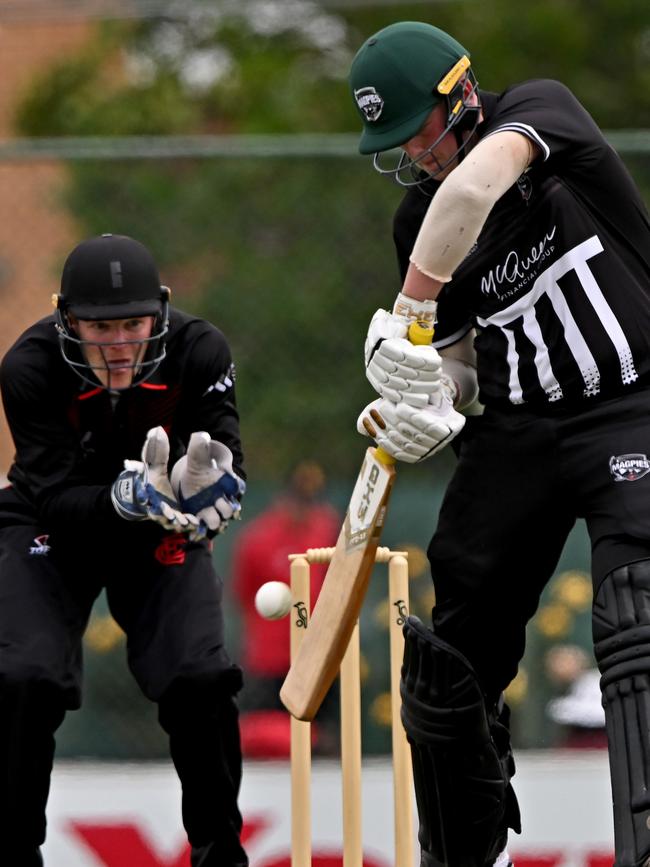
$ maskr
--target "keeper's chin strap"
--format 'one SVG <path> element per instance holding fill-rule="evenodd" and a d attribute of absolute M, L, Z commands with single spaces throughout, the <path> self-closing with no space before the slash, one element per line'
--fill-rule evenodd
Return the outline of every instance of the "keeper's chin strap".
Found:
<path fill-rule="evenodd" d="M 99 342 L 82 340 L 73 329 L 68 318 L 68 314 L 62 304 L 55 311 L 55 327 L 58 335 L 61 354 L 72 370 L 86 383 L 96 388 L 102 388 L 117 394 L 136 386 L 149 379 L 157 369 L 166 356 L 166 340 L 169 330 L 169 309 L 168 296 L 163 296 L 161 311 L 155 318 L 152 333 L 149 337 L 131 341 L 120 341 L 124 343 L 139 343 L 145 345 L 144 353 L 133 366 L 133 378 L 129 386 L 119 389 L 110 386 L 110 368 L 102 346 Z M 94 366 L 89 363 L 84 350 L 84 345 L 93 345 L 99 348 L 105 367 Z M 95 370 L 109 371 L 109 385 L 104 385 L 96 375 Z"/>

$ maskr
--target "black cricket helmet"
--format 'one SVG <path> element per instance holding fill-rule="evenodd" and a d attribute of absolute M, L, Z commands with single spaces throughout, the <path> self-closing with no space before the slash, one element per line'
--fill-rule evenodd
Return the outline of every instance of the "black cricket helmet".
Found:
<path fill-rule="evenodd" d="M 139 384 L 151 376 L 165 356 L 165 339 L 168 332 L 168 317 L 170 290 L 161 284 L 157 266 L 150 252 L 142 243 L 123 235 L 104 234 L 83 241 L 69 253 L 63 268 L 60 293 L 53 295 L 52 300 L 56 309 L 55 318 L 62 355 L 77 375 L 92 385 L 110 388 L 110 369 L 101 349 L 108 345 L 80 339 L 72 319 L 97 321 L 138 318 L 148 316 L 155 317 L 150 337 L 132 342 L 147 345 L 144 354 L 133 366 L 133 377 L 128 388 Z M 98 346 L 104 363 L 100 366 L 89 364 L 84 348 L 89 346 Z M 99 370 L 107 371 L 109 384 L 105 386 L 94 373 Z"/>
<path fill-rule="evenodd" d="M 350 73 L 350 87 L 364 127 L 358 149 L 363 154 L 374 154 L 374 166 L 381 174 L 389 176 L 404 187 L 419 186 L 436 177 L 456 159 L 462 159 L 469 136 L 477 127 L 480 117 L 480 105 L 477 82 L 472 70 L 468 51 L 445 31 L 425 23 L 407 21 L 389 25 L 366 40 L 353 60 Z M 404 151 L 390 169 L 381 164 L 381 155 L 402 145 L 416 135 L 426 121 L 434 107 L 442 102 L 447 114 L 445 129 L 432 145 L 411 160 Z M 458 150 L 433 172 L 421 170 L 418 162 L 432 153 L 445 136 L 451 132 L 455 135 Z"/>

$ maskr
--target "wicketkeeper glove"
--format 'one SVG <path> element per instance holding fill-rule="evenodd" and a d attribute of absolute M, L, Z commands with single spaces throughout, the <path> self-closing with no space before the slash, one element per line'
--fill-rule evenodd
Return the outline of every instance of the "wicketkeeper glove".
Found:
<path fill-rule="evenodd" d="M 194 515 L 183 511 L 174 496 L 168 476 L 169 442 L 165 430 L 160 426 L 149 430 L 142 451 L 142 461 L 124 460 L 124 469 L 113 484 L 111 491 L 111 500 L 118 514 L 124 519 L 133 521 L 149 519 L 161 524 L 165 529 L 178 532 L 188 533 L 194 541 L 205 537 L 206 529 Z"/>
<path fill-rule="evenodd" d="M 208 432 L 193 432 L 190 438 L 186 454 L 174 465 L 171 475 L 172 489 L 183 509 L 196 515 L 208 528 L 211 534 L 220 533 L 226 529 L 230 520 L 240 518 L 241 505 L 240 500 L 246 489 L 245 482 L 233 472 L 233 455 L 229 448 L 220 442 L 212 440 Z"/>
<path fill-rule="evenodd" d="M 374 389 L 383 397 L 395 403 L 404 402 L 420 408 L 425 407 L 432 392 L 440 381 L 442 361 L 436 349 L 429 345 L 413 345 L 407 338 L 409 325 L 415 321 L 433 323 L 437 304 L 433 301 L 417 301 L 399 293 L 392 312 L 382 309 L 377 310 L 371 320 L 365 344 L 364 351 L 367 377 Z"/>
<path fill-rule="evenodd" d="M 451 380 L 444 376 L 427 405 L 422 410 L 405 402 L 394 403 L 383 398 L 371 402 L 360 414 L 356 427 L 360 433 L 374 438 L 377 444 L 398 460 L 410 463 L 419 462 L 441 450 L 461 431 L 465 423 L 465 417 L 452 408 L 455 389 Z"/>

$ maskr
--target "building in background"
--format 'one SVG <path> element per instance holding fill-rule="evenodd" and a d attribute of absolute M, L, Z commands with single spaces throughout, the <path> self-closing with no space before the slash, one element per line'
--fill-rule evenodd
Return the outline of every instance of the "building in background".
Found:
<path fill-rule="evenodd" d="M 58 290 L 57 276 L 61 267 L 61 252 L 72 247 L 77 239 L 77 230 L 71 216 L 58 202 L 66 173 L 65 165 L 58 161 L 0 160 L 0 343 L 0 357 L 4 354 L 16 337 L 34 320 L 51 312 L 50 295 Z M 91 24 L 75 18 L 7 17 L 4 12 L 0 18 L 0 138 L 6 142 L 15 137 L 14 117 L 19 103 L 35 74 L 68 52 L 77 50 L 89 39 Z M 2 413 L 0 417 L 0 476 L 4 476 L 13 455 L 13 444 Z"/>

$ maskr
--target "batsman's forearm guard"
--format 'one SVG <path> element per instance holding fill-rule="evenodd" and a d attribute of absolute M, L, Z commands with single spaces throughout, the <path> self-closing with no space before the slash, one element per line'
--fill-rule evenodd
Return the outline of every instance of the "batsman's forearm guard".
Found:
<path fill-rule="evenodd" d="M 488 714 L 482 693 L 473 670 L 462 654 L 440 639 L 416 618 L 409 617 L 404 628 L 405 652 L 401 683 L 402 719 L 412 751 L 415 790 L 419 816 L 419 839 L 422 850 L 421 867 L 482 867 L 492 863 L 506 845 L 508 826 L 520 832 L 519 808 L 510 783 L 514 768 L 507 727 Z"/>

